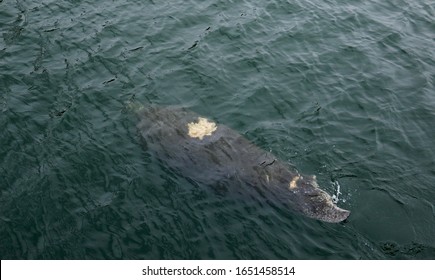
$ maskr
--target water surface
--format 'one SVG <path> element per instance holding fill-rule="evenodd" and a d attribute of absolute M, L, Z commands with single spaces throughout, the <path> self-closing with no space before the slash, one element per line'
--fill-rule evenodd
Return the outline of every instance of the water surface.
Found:
<path fill-rule="evenodd" d="M 431 0 L 363 1 L 257 1 L 138 1 L 53 1 L 3 0 L 0 4 L 0 258 L 8 259 L 435 259 L 435 86 L 435 4 Z M 316 174 L 322 188 L 338 197 L 340 206 L 353 212 L 347 222 L 340 224 L 322 223 L 267 204 L 237 199 L 216 193 L 208 187 L 195 184 L 164 166 L 142 145 L 133 114 L 123 112 L 124 104 L 132 98 L 146 104 L 178 104 L 231 127 L 258 145 L 307 174 Z"/>

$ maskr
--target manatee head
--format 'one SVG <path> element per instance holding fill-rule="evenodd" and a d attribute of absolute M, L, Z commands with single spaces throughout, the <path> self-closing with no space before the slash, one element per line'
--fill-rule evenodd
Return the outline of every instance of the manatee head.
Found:
<path fill-rule="evenodd" d="M 293 177 L 288 186 L 289 189 L 293 207 L 298 211 L 311 218 L 312 218 L 327 222 L 336 223 L 343 221 L 350 215 L 350 211 L 339 208 L 334 204 L 331 196 L 327 193 L 319 188 L 317 181 L 315 176 L 304 176 L 298 175 Z"/>

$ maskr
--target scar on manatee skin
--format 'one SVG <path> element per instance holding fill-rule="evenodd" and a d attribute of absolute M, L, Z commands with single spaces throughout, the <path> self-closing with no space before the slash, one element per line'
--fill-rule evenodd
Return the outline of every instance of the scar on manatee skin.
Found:
<path fill-rule="evenodd" d="M 266 164 L 266 161 L 264 161 L 259 165 L 266 167 L 272 165 L 276 160 L 277 159 L 273 159 L 273 161 L 269 163 Z"/>
<path fill-rule="evenodd" d="M 289 189 L 293 189 L 297 188 L 297 182 L 301 177 L 298 175 L 294 177 L 289 184 Z"/>
<path fill-rule="evenodd" d="M 206 136 L 210 136 L 217 128 L 216 123 L 212 122 L 209 122 L 206 118 L 198 117 L 198 122 L 194 122 L 188 123 L 188 135 L 193 138 L 198 138 L 201 140 Z"/>

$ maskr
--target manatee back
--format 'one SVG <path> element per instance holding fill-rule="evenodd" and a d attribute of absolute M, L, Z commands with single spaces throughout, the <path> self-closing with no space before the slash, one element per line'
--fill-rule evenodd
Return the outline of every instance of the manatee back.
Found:
<path fill-rule="evenodd" d="M 139 122 L 137 126 L 149 152 L 153 153 L 160 160 L 184 176 L 187 176 L 194 180 L 207 183 L 236 175 L 241 169 L 242 162 L 250 162 L 246 157 L 256 153 L 251 150 L 257 148 L 241 135 L 232 129 L 226 126 L 205 118 L 191 111 L 178 107 L 173 106 L 167 107 L 154 107 L 145 107 L 138 112 Z M 189 130 L 189 125 L 199 124 L 204 119 L 208 128 L 202 138 L 201 133 L 193 134 Z"/>

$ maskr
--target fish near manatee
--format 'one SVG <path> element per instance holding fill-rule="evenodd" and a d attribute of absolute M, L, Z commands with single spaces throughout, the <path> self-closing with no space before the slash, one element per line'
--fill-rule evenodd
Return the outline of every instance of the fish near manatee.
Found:
<path fill-rule="evenodd" d="M 177 107 L 141 107 L 137 111 L 139 122 L 137 126 L 139 131 L 149 150 L 166 165 L 182 176 L 203 184 L 217 183 L 221 180 L 236 182 L 242 182 L 268 200 L 277 202 L 308 217 L 327 222 L 335 223 L 343 221 L 350 215 L 350 211 L 339 208 L 333 202 L 331 196 L 319 188 L 315 176 L 307 176 L 299 174 L 297 170 L 291 170 L 287 164 L 276 158 L 270 153 L 256 146 L 240 134 L 227 126 L 219 124 L 185 109 Z"/>

